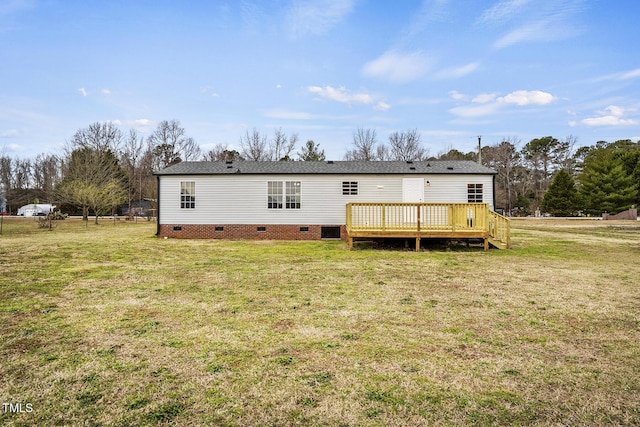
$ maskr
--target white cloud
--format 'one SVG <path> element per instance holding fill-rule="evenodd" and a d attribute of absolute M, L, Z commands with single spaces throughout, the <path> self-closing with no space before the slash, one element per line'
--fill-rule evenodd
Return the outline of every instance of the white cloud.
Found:
<path fill-rule="evenodd" d="M 640 77 L 640 68 L 637 69 L 621 72 L 614 73 L 600 76 L 587 80 L 587 82 L 592 84 L 595 83 L 599 83 L 603 81 L 621 81 L 634 79 Z"/>
<path fill-rule="evenodd" d="M 624 107 L 611 105 L 606 107 L 604 111 L 599 112 L 599 116 L 584 119 L 580 122 L 585 125 L 593 127 L 598 126 L 621 126 L 636 125 L 640 123 L 638 120 L 623 118 L 627 112 Z"/>
<path fill-rule="evenodd" d="M 458 116 L 466 118 L 474 118 L 489 115 L 498 112 L 501 108 L 505 108 L 510 105 L 520 106 L 537 105 L 546 105 L 552 102 L 556 99 L 552 94 L 541 91 L 532 91 L 518 90 L 501 97 L 494 93 L 479 94 L 471 99 L 472 104 L 455 107 L 449 110 L 449 112 Z M 458 100 L 466 100 L 466 98 L 459 98 Z M 455 91 L 454 94 L 459 95 Z"/>
<path fill-rule="evenodd" d="M 486 10 L 478 19 L 477 23 L 493 28 L 501 24 L 507 24 L 512 25 L 510 30 L 496 41 L 493 46 L 496 49 L 502 49 L 519 43 L 563 40 L 580 34 L 583 30 L 575 23 L 575 16 L 582 12 L 585 6 L 584 0 L 539 0 L 535 1 L 527 0 L 503 0 Z"/>
<path fill-rule="evenodd" d="M 88 92 L 84 89 L 86 88 L 80 88 L 79 87 L 78 92 L 80 92 L 80 94 L 84 97 L 88 96 Z"/>
<path fill-rule="evenodd" d="M 364 93 L 355 93 L 353 94 L 348 92 L 345 87 L 334 88 L 330 86 L 326 86 L 322 87 L 318 86 L 309 86 L 308 91 L 328 100 L 349 104 L 370 104 L 375 101 L 371 95 Z"/>
<path fill-rule="evenodd" d="M 438 72 L 435 77 L 443 79 L 453 78 L 457 78 L 462 77 L 469 74 L 473 72 L 478 68 L 479 64 L 478 62 L 474 62 L 462 66 L 444 69 Z"/>
<path fill-rule="evenodd" d="M 411 52 L 399 52 L 391 50 L 386 52 L 378 58 L 365 64 L 362 71 L 367 76 L 385 79 L 395 83 L 405 83 L 419 78 L 425 74 L 431 67 L 431 62 L 425 53 L 419 51 Z"/>
<path fill-rule="evenodd" d="M 144 133 L 150 132 L 152 127 L 156 124 L 152 120 L 146 119 L 124 120 L 116 119 L 107 121 L 117 126 L 124 126 L 132 128 Z"/>
<path fill-rule="evenodd" d="M 640 68 L 633 70 L 623 73 L 620 77 L 621 80 L 633 79 L 634 78 L 640 77 Z"/>
<path fill-rule="evenodd" d="M 472 102 L 482 104 L 483 104 L 494 101 L 497 97 L 497 94 L 480 94 L 475 97 L 470 101 Z"/>
<path fill-rule="evenodd" d="M 293 0 L 289 8 L 288 15 L 290 31 L 293 37 L 298 37 L 310 34 L 317 35 L 326 33 L 346 18 L 352 11 L 355 4 L 355 0 Z"/>
<path fill-rule="evenodd" d="M 200 90 L 202 93 L 210 95 L 212 97 L 220 97 L 219 93 L 215 92 L 212 86 L 207 85 L 202 87 L 201 86 Z"/>
<path fill-rule="evenodd" d="M 138 119 L 136 120 L 135 120 L 131 123 L 135 126 L 148 126 L 153 125 L 153 121 L 148 119 Z"/>
<path fill-rule="evenodd" d="M 515 104 L 519 106 L 534 105 L 546 105 L 554 101 L 556 99 L 551 93 L 536 90 L 532 91 L 519 90 L 511 93 L 503 97 L 497 98 L 497 102 L 508 104 Z"/>
<path fill-rule="evenodd" d="M 455 90 L 453 90 L 448 93 L 452 99 L 457 100 L 463 100 L 467 99 L 467 96 Z"/>
<path fill-rule="evenodd" d="M 379 101 L 374 108 L 375 110 L 382 111 L 387 111 L 391 108 L 390 105 L 382 101 Z"/>
<path fill-rule="evenodd" d="M 383 101 L 377 101 L 374 96 L 367 93 L 353 93 L 349 91 L 343 86 L 336 88 L 326 85 L 328 86 L 311 86 L 307 87 L 307 91 L 325 99 L 350 105 L 355 104 L 361 104 L 366 105 L 375 104 L 373 108 L 379 111 L 388 111 L 391 107 L 389 104 Z"/>
<path fill-rule="evenodd" d="M 112 92 L 108 89 L 103 89 L 101 90 L 102 94 L 106 95 L 110 95 L 111 93 Z"/>
<path fill-rule="evenodd" d="M 20 132 L 16 129 L 6 129 L 8 130 L 1 131 L 0 134 L 0 138 L 13 138 L 19 136 Z"/>
<path fill-rule="evenodd" d="M 520 13 L 526 5 L 532 0 L 503 0 L 496 3 L 491 7 L 483 12 L 478 21 L 482 23 L 489 24 L 501 23 L 512 19 Z"/>

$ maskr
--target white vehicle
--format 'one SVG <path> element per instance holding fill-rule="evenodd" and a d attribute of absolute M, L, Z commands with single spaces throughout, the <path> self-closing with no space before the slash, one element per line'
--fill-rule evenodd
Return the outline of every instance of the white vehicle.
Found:
<path fill-rule="evenodd" d="M 31 217 L 38 216 L 45 216 L 52 212 L 55 206 L 51 204 L 29 204 L 25 205 L 18 209 L 17 216 Z"/>

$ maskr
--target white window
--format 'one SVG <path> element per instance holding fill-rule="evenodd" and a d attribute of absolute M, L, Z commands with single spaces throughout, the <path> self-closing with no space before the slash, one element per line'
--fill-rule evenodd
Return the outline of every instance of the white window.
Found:
<path fill-rule="evenodd" d="M 280 209 L 284 208 L 289 209 L 301 209 L 301 181 L 287 181 L 283 182 L 279 181 L 267 181 L 267 209 Z"/>
<path fill-rule="evenodd" d="M 286 181 L 286 203 L 285 207 L 288 209 L 300 209 L 301 205 L 301 194 L 300 190 L 301 188 L 301 183 L 298 181 Z"/>
<path fill-rule="evenodd" d="M 267 207 L 270 209 L 281 209 L 283 206 L 283 189 L 282 182 L 278 181 L 269 181 L 267 187 L 267 201 L 268 199 Z"/>
<path fill-rule="evenodd" d="M 180 181 L 180 208 L 185 209 L 195 209 L 195 181 Z"/>

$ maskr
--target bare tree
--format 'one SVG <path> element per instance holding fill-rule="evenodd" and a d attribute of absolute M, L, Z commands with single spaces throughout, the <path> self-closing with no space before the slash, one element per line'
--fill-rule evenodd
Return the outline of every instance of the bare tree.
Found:
<path fill-rule="evenodd" d="M 517 196 L 513 183 L 516 170 L 520 163 L 520 155 L 517 150 L 517 146 L 520 144 L 520 140 L 515 137 L 506 138 L 500 143 L 494 146 L 484 147 L 482 155 L 483 159 L 483 163 L 497 171 L 496 183 L 497 187 L 496 192 L 502 194 L 498 201 L 505 209 L 510 214 L 514 201 Z"/>
<path fill-rule="evenodd" d="M 278 161 L 283 160 L 291 160 L 290 155 L 293 152 L 298 141 L 298 135 L 294 133 L 288 138 L 281 128 L 275 130 L 273 139 L 269 148 L 269 159 Z"/>
<path fill-rule="evenodd" d="M 240 144 L 242 157 L 247 160 L 256 161 L 264 161 L 271 160 L 267 138 L 265 135 L 261 135 L 259 131 L 254 127 L 250 133 L 249 129 L 245 131 L 245 135 L 241 139 Z"/>
<path fill-rule="evenodd" d="M 57 155 L 49 154 L 39 154 L 34 160 L 32 164 L 33 176 L 33 184 L 35 188 L 40 191 L 46 200 L 52 201 L 54 192 L 55 185 L 61 180 L 61 160 Z"/>
<path fill-rule="evenodd" d="M 238 151 L 229 149 L 228 144 L 216 144 L 212 149 L 205 153 L 203 157 L 205 161 L 230 161 L 243 160 Z"/>
<path fill-rule="evenodd" d="M 116 125 L 110 122 L 95 122 L 88 127 L 77 131 L 73 136 L 70 141 L 72 149 L 83 148 L 87 148 L 96 150 L 102 152 L 110 150 L 114 153 L 118 151 L 123 139 L 123 133 Z"/>
<path fill-rule="evenodd" d="M 241 152 L 241 156 L 247 160 L 258 161 L 268 161 L 291 160 L 291 153 L 293 152 L 298 141 L 298 134 L 293 134 L 289 137 L 279 128 L 275 130 L 273 139 L 269 141 L 265 135 L 263 135 L 254 127 L 252 131 L 246 130 L 244 136 L 240 139 Z"/>
<path fill-rule="evenodd" d="M 201 149 L 194 139 L 186 136 L 185 130 L 177 120 L 169 121 L 165 120 L 160 122 L 155 130 L 147 139 L 148 143 L 152 146 L 152 151 L 155 162 L 154 166 L 159 169 L 184 161 L 195 160 L 201 155 Z"/>
<path fill-rule="evenodd" d="M 561 140 L 553 152 L 553 163 L 556 170 L 563 169 L 573 176 L 576 172 L 576 159 L 574 155 L 578 141 L 577 137 L 573 135 L 568 135 L 565 139 Z"/>
<path fill-rule="evenodd" d="M 129 210 L 131 212 L 132 202 L 137 199 L 142 199 L 142 182 L 144 178 L 141 166 L 142 160 L 145 154 L 145 147 L 144 140 L 135 129 L 130 129 L 129 133 L 123 145 L 121 152 L 121 165 L 126 171 L 128 179 L 127 182 L 127 198 Z"/>
<path fill-rule="evenodd" d="M 382 161 L 393 160 L 392 157 L 391 153 L 388 147 L 384 144 L 379 144 L 376 148 L 376 154 L 374 159 L 377 160 Z"/>
<path fill-rule="evenodd" d="M 403 132 L 394 132 L 389 136 L 390 156 L 392 160 L 409 161 L 420 161 L 426 159 L 428 152 L 421 144 L 421 136 L 417 129 L 414 129 Z"/>
<path fill-rule="evenodd" d="M 373 129 L 358 128 L 356 132 L 353 135 L 353 149 L 348 151 L 345 156 L 345 160 L 358 160 L 371 161 L 377 159 L 377 140 L 376 131 Z"/>

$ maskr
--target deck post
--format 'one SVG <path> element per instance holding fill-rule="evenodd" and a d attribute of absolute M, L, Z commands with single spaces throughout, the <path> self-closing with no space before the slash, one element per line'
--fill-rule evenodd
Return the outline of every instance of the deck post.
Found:
<path fill-rule="evenodd" d="M 386 204 L 382 204 L 381 207 L 381 222 L 382 230 L 385 231 L 386 231 Z"/>
<path fill-rule="evenodd" d="M 417 213 L 416 215 L 417 221 L 417 225 L 416 246 L 416 252 L 420 251 L 421 239 L 420 235 L 421 227 L 421 225 L 420 204 L 416 204 Z"/>
<path fill-rule="evenodd" d="M 455 212 L 454 208 L 452 204 L 450 204 L 449 207 L 449 220 L 451 227 L 451 231 L 454 232 L 456 231 L 455 217 L 454 216 Z"/>

